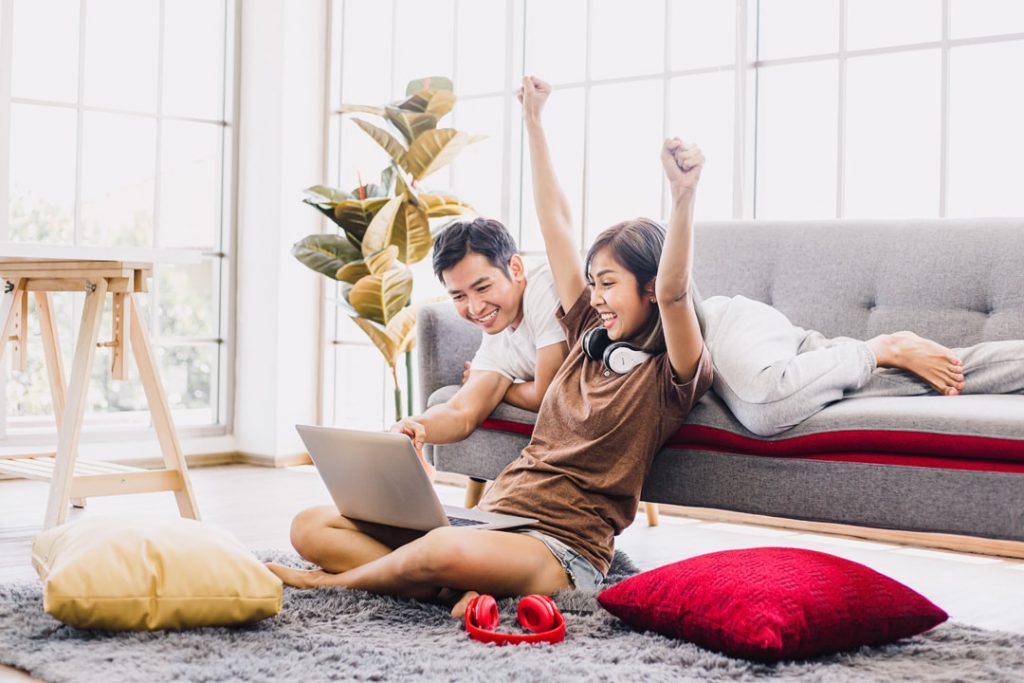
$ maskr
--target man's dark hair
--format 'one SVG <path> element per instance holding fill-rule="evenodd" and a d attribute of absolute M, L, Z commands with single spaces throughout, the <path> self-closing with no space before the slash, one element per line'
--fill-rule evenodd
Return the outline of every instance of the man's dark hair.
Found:
<path fill-rule="evenodd" d="M 444 285 L 443 272 L 457 264 L 470 252 L 484 255 L 493 266 L 501 269 L 507 278 L 511 278 L 508 261 L 519 251 L 511 235 L 502 223 L 496 220 L 484 218 L 477 218 L 471 221 L 456 221 L 447 226 L 436 239 L 433 251 L 433 270 L 440 281 Z"/>

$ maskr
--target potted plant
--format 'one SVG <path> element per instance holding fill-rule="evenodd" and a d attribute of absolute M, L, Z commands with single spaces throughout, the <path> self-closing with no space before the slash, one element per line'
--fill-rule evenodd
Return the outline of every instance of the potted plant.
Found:
<path fill-rule="evenodd" d="M 338 233 L 311 234 L 294 245 L 291 253 L 306 266 L 341 283 L 339 303 L 381 352 L 394 378 L 395 419 L 403 418 L 402 388 L 396 372 L 400 356 L 406 354 L 407 383 L 411 403 L 411 373 L 408 360 L 415 341 L 416 307 L 410 305 L 414 278 L 408 266 L 428 256 L 438 231 L 437 219 L 473 212 L 472 207 L 451 194 L 420 189 L 419 181 L 451 162 L 466 146 L 483 138 L 450 128 L 437 128 L 438 121 L 456 104 L 451 80 L 438 77 L 409 82 L 404 99 L 383 106 L 343 105 L 340 112 L 369 114 L 380 117 L 391 130 L 358 118 L 353 121 L 386 151 L 391 160 L 376 183 L 360 185 L 351 192 L 320 185 L 307 188 L 303 201 L 321 211 L 339 227 Z"/>

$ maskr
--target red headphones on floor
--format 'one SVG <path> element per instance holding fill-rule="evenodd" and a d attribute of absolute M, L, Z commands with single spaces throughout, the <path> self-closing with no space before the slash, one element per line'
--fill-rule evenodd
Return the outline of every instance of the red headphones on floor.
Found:
<path fill-rule="evenodd" d="M 565 619 L 549 596 L 536 594 L 523 597 L 518 604 L 517 612 L 520 625 L 532 633 L 521 634 L 501 633 L 495 630 L 499 624 L 499 614 L 496 600 L 491 595 L 479 595 L 471 600 L 465 612 L 465 628 L 471 639 L 486 643 L 494 643 L 498 645 L 530 643 L 557 643 L 563 640 L 565 635 Z"/>

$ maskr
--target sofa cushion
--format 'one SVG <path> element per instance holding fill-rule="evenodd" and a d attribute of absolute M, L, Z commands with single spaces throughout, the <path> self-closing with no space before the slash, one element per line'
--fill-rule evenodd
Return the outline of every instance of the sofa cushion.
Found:
<path fill-rule="evenodd" d="M 632 626 L 690 642 L 735 657 L 770 662 L 811 657 L 868 645 L 880 645 L 921 633 L 947 620 L 948 615 L 914 590 L 863 565 L 825 553 L 798 548 L 757 548 L 716 552 L 677 562 L 631 577 L 599 593 L 598 600 L 603 607 Z"/>
<path fill-rule="evenodd" d="M 734 417 L 717 396 L 709 392 L 700 401 L 666 447 L 672 449 L 694 449 L 779 457 L 799 457 L 889 464 L 956 467 L 994 471 L 1024 471 L 1024 433 L 1021 429 L 1021 417 L 1024 413 L 1024 395 L 975 395 L 952 397 L 937 396 L 851 399 L 834 404 L 790 430 L 772 437 L 760 437 L 746 430 Z M 502 403 L 481 426 L 485 429 L 530 435 L 537 414 Z M 447 400 L 459 387 L 442 387 L 430 397 L 430 406 Z"/>

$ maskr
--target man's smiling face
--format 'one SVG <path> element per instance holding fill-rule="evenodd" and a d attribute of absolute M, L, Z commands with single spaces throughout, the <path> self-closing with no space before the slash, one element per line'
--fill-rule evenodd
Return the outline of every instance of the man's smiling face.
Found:
<path fill-rule="evenodd" d="M 526 283 L 524 266 L 521 257 L 516 255 L 510 259 L 508 275 L 500 268 L 493 265 L 485 256 L 474 252 L 468 252 L 456 265 L 442 272 L 444 284 L 455 305 L 460 316 L 478 326 L 487 334 L 496 334 L 510 326 L 514 329 L 523 320 L 522 299 Z"/>

